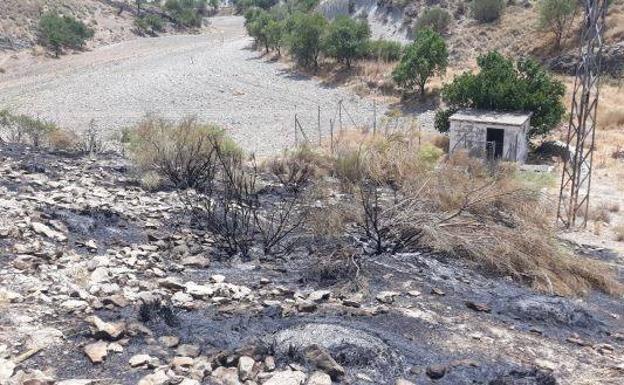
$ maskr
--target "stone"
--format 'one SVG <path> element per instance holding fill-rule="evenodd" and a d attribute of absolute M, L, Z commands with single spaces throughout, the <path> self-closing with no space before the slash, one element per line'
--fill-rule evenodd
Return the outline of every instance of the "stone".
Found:
<path fill-rule="evenodd" d="M 391 291 L 381 291 L 376 297 L 377 300 L 382 303 L 388 304 L 392 304 L 397 296 L 401 295 L 400 294 L 399 292 Z"/>
<path fill-rule="evenodd" d="M 206 268 L 210 266 L 210 259 L 204 256 L 198 255 L 193 255 L 195 256 L 190 256 L 186 257 L 181 260 L 181 264 L 185 266 L 197 268 Z"/>
<path fill-rule="evenodd" d="M 176 306 L 180 306 L 184 307 L 193 302 L 193 297 L 189 294 L 179 291 L 178 290 L 171 298 L 172 303 Z"/>
<path fill-rule="evenodd" d="M 319 345 L 313 344 L 306 348 L 304 354 L 307 361 L 314 366 L 330 375 L 333 380 L 337 380 L 345 374 L 344 368 L 335 361 L 331 356 L 328 351 Z"/>
<path fill-rule="evenodd" d="M 203 298 L 213 296 L 215 291 L 214 289 L 208 286 L 202 285 L 197 284 L 193 282 L 187 282 L 185 285 L 185 292 L 195 298 Z"/>
<path fill-rule="evenodd" d="M 57 385 L 90 385 L 96 382 L 95 380 L 87 379 L 67 379 L 69 380 L 65 380 L 54 383 Z"/>
<path fill-rule="evenodd" d="M 319 303 L 329 299 L 331 295 L 331 291 L 327 290 L 317 290 L 309 294 L 307 300 L 315 303 Z"/>
<path fill-rule="evenodd" d="M 275 360 L 273 356 L 267 356 L 264 361 L 264 364 L 267 371 L 272 371 L 276 369 L 276 367 Z"/>
<path fill-rule="evenodd" d="M 238 363 L 238 372 L 240 380 L 244 381 L 253 378 L 253 370 L 255 362 L 253 358 L 246 356 L 240 356 Z"/>
<path fill-rule="evenodd" d="M 435 364 L 437 365 L 431 365 L 426 368 L 426 375 L 432 379 L 439 379 L 443 377 L 446 373 L 447 368 L 443 365 Z"/>
<path fill-rule="evenodd" d="M 431 294 L 437 295 L 440 296 L 444 296 L 446 293 L 442 290 L 438 288 L 432 288 L 431 290 Z"/>
<path fill-rule="evenodd" d="M 14 362 L 1 358 L 0 359 L 0 384 L 5 384 L 11 377 L 12 376 L 16 366 Z"/>
<path fill-rule="evenodd" d="M 306 376 L 303 372 L 299 371 L 279 371 L 274 373 L 263 385 L 301 385 L 306 381 Z"/>
<path fill-rule="evenodd" d="M 489 313 L 491 312 L 491 308 L 489 305 L 481 303 L 477 303 L 470 301 L 466 301 L 465 304 L 469 309 L 479 312 L 484 312 Z"/>
<path fill-rule="evenodd" d="M 146 366 L 149 367 L 156 367 L 158 366 L 160 362 L 159 362 L 158 358 L 152 357 L 150 355 L 144 354 L 139 354 L 132 356 L 129 360 L 129 365 L 132 367 Z"/>
<path fill-rule="evenodd" d="M 406 380 L 402 378 L 401 378 L 396 381 L 395 385 L 416 385 L 413 382 Z"/>
<path fill-rule="evenodd" d="M 228 368 L 221 366 L 212 371 L 210 378 L 214 380 L 218 385 L 241 385 L 243 384 L 239 381 L 238 370 L 237 368 Z"/>
<path fill-rule="evenodd" d="M 193 367 L 194 362 L 193 358 L 189 357 L 181 356 L 177 356 L 172 359 L 171 363 L 174 367 L 179 368 Z"/>
<path fill-rule="evenodd" d="M 113 323 L 104 321 L 96 316 L 87 317 L 86 321 L 92 325 L 93 331 L 93 336 L 98 339 L 103 339 L 111 341 L 116 341 L 123 337 L 125 330 L 125 323 L 120 322 Z"/>
<path fill-rule="evenodd" d="M 67 237 L 63 233 L 56 231 L 40 222 L 32 222 L 31 227 L 35 233 L 57 241 L 59 242 L 63 242 L 67 241 Z"/>
<path fill-rule="evenodd" d="M 314 312 L 317 308 L 317 304 L 313 302 L 305 300 L 297 300 L 296 307 L 299 312 Z"/>
<path fill-rule="evenodd" d="M 330 376 L 323 372 L 317 371 L 313 373 L 312 373 L 307 382 L 307 385 L 332 385 L 332 380 Z"/>
<path fill-rule="evenodd" d="M 169 278 L 164 278 L 158 281 L 159 286 L 168 289 L 176 291 L 184 289 L 184 284 L 177 279 L 176 278 L 168 277 Z"/>
<path fill-rule="evenodd" d="M 225 282 L 225 276 L 218 274 L 216 274 L 211 276 L 211 281 L 215 283 L 221 283 Z"/>
<path fill-rule="evenodd" d="M 93 364 L 102 363 L 108 354 L 107 343 L 103 341 L 98 341 L 98 342 L 86 345 L 84 348 L 84 352 Z"/>
<path fill-rule="evenodd" d="M 159 343 L 168 348 L 173 348 L 179 345 L 180 339 L 179 337 L 175 336 L 162 336 L 158 338 Z"/>
<path fill-rule="evenodd" d="M 198 357 L 201 351 L 201 348 L 197 345 L 188 344 L 184 344 L 179 346 L 176 350 L 176 354 L 179 356 L 184 356 L 194 358 Z"/>
<path fill-rule="evenodd" d="M 138 383 L 138 385 L 162 385 L 169 384 L 170 380 L 169 376 L 167 376 L 166 372 L 162 370 L 159 370 L 142 378 Z"/>
<path fill-rule="evenodd" d="M 200 382 L 197 380 L 188 378 L 184 378 L 178 385 L 200 385 Z"/>

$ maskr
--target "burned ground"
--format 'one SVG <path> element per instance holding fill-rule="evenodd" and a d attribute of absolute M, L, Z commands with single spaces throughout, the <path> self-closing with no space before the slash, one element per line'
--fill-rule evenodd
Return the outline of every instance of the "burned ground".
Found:
<path fill-rule="evenodd" d="M 283 259 L 218 260 L 211 238 L 179 221 L 185 210 L 176 192 L 146 192 L 133 184 L 132 168 L 116 155 L 73 157 L 38 152 L 15 145 L 1 150 L 0 275 L 0 370 L 13 363 L 11 385 L 27 378 L 90 379 L 106 384 L 135 384 L 153 373 L 164 372 L 170 382 L 194 379 L 200 383 L 224 383 L 228 367 L 235 367 L 243 356 L 253 357 L 261 379 L 286 370 L 311 374 L 316 367 L 304 354 L 312 346 L 321 346 L 346 373 L 333 383 L 354 384 L 394 384 L 401 378 L 417 384 L 619 384 L 624 376 L 623 360 L 624 338 L 624 306 L 621 299 L 594 292 L 580 299 L 539 294 L 510 280 L 491 276 L 470 263 L 430 252 L 360 256 L 359 285 L 339 279 L 310 279 L 308 268 L 316 263 L 315 256 L 301 250 Z M 93 364 L 83 350 L 99 338 L 107 344 L 104 362 Z M 158 360 L 131 368 L 128 362 L 141 353 Z M 91 316 L 96 316 L 110 327 L 98 331 Z M 173 364 L 181 356 L 191 356 L 191 366 Z M 584 252 L 602 259 L 604 253 L 584 248 Z M 264 363 L 267 356 L 274 357 L 277 368 Z M 121 335 L 113 333 L 116 323 L 123 325 Z"/>

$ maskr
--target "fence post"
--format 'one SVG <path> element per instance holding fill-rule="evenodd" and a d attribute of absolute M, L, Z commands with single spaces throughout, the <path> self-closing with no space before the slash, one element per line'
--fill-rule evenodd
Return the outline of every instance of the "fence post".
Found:
<path fill-rule="evenodd" d="M 330 151 L 333 156 L 334 150 L 334 120 L 332 119 L 330 119 Z"/>
<path fill-rule="evenodd" d="M 377 112 L 376 101 L 374 101 L 373 108 L 373 135 L 376 135 L 377 123 Z"/>
<path fill-rule="evenodd" d="M 322 140 L 321 125 L 321 108 L 319 104 L 318 106 L 317 122 L 318 136 L 318 142 L 319 148 L 322 144 Z"/>
<path fill-rule="evenodd" d="M 340 133 L 344 132 L 343 131 L 342 113 L 342 105 L 343 101 L 341 99 L 339 102 L 339 123 Z"/>
<path fill-rule="evenodd" d="M 298 122 L 297 114 L 295 114 L 294 127 L 295 145 L 297 148 L 298 144 L 298 132 L 297 128 Z"/>

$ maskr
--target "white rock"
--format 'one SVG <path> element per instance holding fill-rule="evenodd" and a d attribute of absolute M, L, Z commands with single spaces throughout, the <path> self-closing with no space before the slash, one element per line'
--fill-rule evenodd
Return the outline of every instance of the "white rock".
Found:
<path fill-rule="evenodd" d="M 170 379 L 169 378 L 166 373 L 162 370 L 159 370 L 154 373 L 148 375 L 142 378 L 138 383 L 138 385 L 164 385 L 168 383 Z"/>
<path fill-rule="evenodd" d="M 320 371 L 316 371 L 311 375 L 307 382 L 307 385 L 332 385 L 332 381 L 330 376 L 329 375 L 325 373 Z"/>
<path fill-rule="evenodd" d="M 244 381 L 248 379 L 252 379 L 253 369 L 255 362 L 253 358 L 246 356 L 240 356 L 238 364 L 238 372 L 240 380 Z"/>
<path fill-rule="evenodd" d="M 56 231 L 40 222 L 31 222 L 31 226 L 34 232 L 40 235 L 43 235 L 51 239 L 61 242 L 65 242 L 68 238 L 60 232 Z"/>
<path fill-rule="evenodd" d="M 12 361 L 1 358 L 0 359 L 0 384 L 4 384 L 10 379 L 13 374 L 14 370 L 16 366 Z"/>
<path fill-rule="evenodd" d="M 306 379 L 306 375 L 300 371 L 279 371 L 274 373 L 272 377 L 265 382 L 264 385 L 299 385 L 303 384 Z"/>
<path fill-rule="evenodd" d="M 95 364 L 103 362 L 108 353 L 107 344 L 102 341 L 98 341 L 98 342 L 87 345 L 84 347 L 84 351 L 87 356 L 91 362 Z"/>

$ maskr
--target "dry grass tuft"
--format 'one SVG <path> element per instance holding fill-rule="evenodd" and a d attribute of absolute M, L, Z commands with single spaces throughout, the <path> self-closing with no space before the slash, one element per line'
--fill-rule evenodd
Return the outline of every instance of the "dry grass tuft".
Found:
<path fill-rule="evenodd" d="M 619 225 L 615 227 L 614 228 L 613 230 L 615 234 L 615 240 L 619 242 L 624 242 L 624 225 Z"/>
<path fill-rule="evenodd" d="M 355 200 L 374 197 L 365 202 L 364 209 L 378 213 L 367 219 L 378 221 L 382 233 L 393 235 L 392 241 L 403 242 L 403 250 L 425 247 L 459 258 L 467 259 L 495 275 L 506 276 L 527 284 L 538 291 L 563 295 L 580 295 L 596 288 L 608 293 L 620 293 L 622 289 L 607 265 L 601 262 L 575 256 L 558 241 L 554 224 L 553 201 L 542 193 L 543 183 L 537 183 L 521 174 L 514 165 L 502 164 L 494 171 L 479 160 L 460 152 L 441 161 L 442 150 L 427 143 L 417 147 L 406 136 L 396 135 L 388 137 L 370 135 L 365 137 L 352 134 L 348 139 L 342 138 L 331 153 L 326 154 L 330 166 L 327 173 L 336 177 L 354 193 Z M 380 188 L 364 191 L 362 186 L 372 185 Z M 333 222 L 344 223 L 346 217 L 342 216 Z"/>

